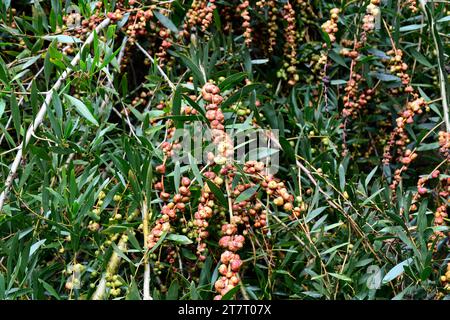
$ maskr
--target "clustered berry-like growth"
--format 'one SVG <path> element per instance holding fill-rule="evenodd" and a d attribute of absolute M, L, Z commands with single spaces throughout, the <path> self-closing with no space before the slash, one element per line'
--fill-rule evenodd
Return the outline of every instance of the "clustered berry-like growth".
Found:
<path fill-rule="evenodd" d="M 161 143 L 160 147 L 164 153 L 166 159 L 169 158 L 173 157 L 175 151 L 181 148 L 181 144 L 179 140 L 174 140 L 174 137 L 176 129 L 173 125 L 173 122 L 170 120 L 166 122 L 167 133 L 166 131 L 166 140 Z M 160 102 L 157 106 L 157 109 L 163 109 L 164 107 L 164 102 Z"/>
<path fill-rule="evenodd" d="M 167 51 L 173 44 L 173 34 L 156 19 L 153 12 L 158 9 L 156 5 L 151 5 L 145 8 L 135 8 L 136 0 L 131 0 L 125 5 L 125 1 L 120 1 L 116 4 L 116 8 L 114 12 L 109 12 L 105 15 L 114 23 L 124 22 L 121 29 L 127 36 L 129 45 L 125 45 L 124 55 L 121 62 L 121 69 L 125 68 L 130 62 L 132 58 L 134 45 L 139 39 L 145 37 L 155 44 L 148 49 L 149 54 L 158 57 L 158 63 L 162 66 L 166 65 L 168 59 L 171 63 L 173 59 L 169 60 L 167 56 Z M 146 58 L 143 63 L 148 66 L 151 62 Z"/>
<path fill-rule="evenodd" d="M 337 24 L 340 10 L 336 8 L 330 9 L 330 13 L 331 19 L 322 24 L 321 29 L 325 32 L 329 31 L 332 32 L 330 37 L 329 35 L 330 42 L 330 46 L 326 42 L 321 47 L 325 50 L 321 50 L 320 54 L 313 54 L 310 63 L 310 67 L 312 71 L 319 79 L 323 83 L 325 88 L 326 88 L 329 82 L 327 75 L 327 68 L 332 64 L 328 56 L 329 52 L 332 48 L 332 46 L 336 40 L 335 34 L 338 30 L 338 26 Z M 301 8 L 305 7 L 306 5 L 304 1 L 300 0 L 298 2 Z M 310 82 L 314 77 L 312 74 L 309 79 L 307 77 L 307 82 Z M 303 48 L 305 53 L 309 51 L 307 48 Z M 314 14 L 311 9 L 311 14 L 314 15 Z"/>
<path fill-rule="evenodd" d="M 132 106 L 135 107 L 139 105 L 143 105 L 144 106 L 148 103 L 149 99 L 152 95 L 152 92 L 151 92 L 144 90 L 135 96 L 131 103 Z M 158 108 L 159 104 L 157 107 L 158 109 L 162 109 L 164 106 L 162 101 L 161 106 L 162 104 L 162 108 Z"/>
<path fill-rule="evenodd" d="M 359 84 L 363 76 L 355 72 L 351 72 L 349 81 L 348 79 L 345 89 L 346 94 L 343 99 L 344 105 L 344 109 L 342 110 L 342 114 L 344 118 L 353 116 L 357 116 L 355 112 L 360 106 L 357 101 L 357 97 L 359 90 Z M 357 51 L 350 51 L 351 54 L 356 53 L 352 57 L 352 66 L 354 66 L 356 62 L 354 62 L 358 56 Z"/>
<path fill-rule="evenodd" d="M 363 18 L 363 24 L 362 28 L 363 30 L 360 41 L 354 40 L 355 41 L 347 40 L 342 41 L 344 48 L 339 52 L 343 56 L 351 59 L 350 76 L 345 88 L 346 94 L 343 99 L 344 107 L 342 114 L 344 118 L 351 117 L 355 118 L 358 110 L 363 109 L 372 98 L 375 92 L 374 89 L 369 88 L 360 93 L 359 85 L 364 81 L 363 76 L 355 71 L 358 59 L 360 56 L 360 52 L 367 40 L 367 34 L 373 31 L 375 27 L 375 21 L 380 12 L 379 6 L 380 2 L 379 0 L 371 0 L 371 3 L 366 8 L 366 14 Z M 353 49 L 348 49 L 344 46 L 353 46 Z"/>
<path fill-rule="evenodd" d="M 363 109 L 372 98 L 374 91 L 373 89 L 360 90 L 360 86 L 364 79 L 362 75 L 356 71 L 358 59 L 361 56 L 359 52 L 363 46 L 367 38 L 363 35 L 361 38 L 362 41 L 344 39 L 342 42 L 343 47 L 339 53 L 346 58 L 350 58 L 350 71 L 349 78 L 344 89 L 346 94 L 343 98 L 344 107 L 342 110 L 342 116 L 345 120 L 340 126 L 343 132 L 342 155 L 346 155 L 348 152 L 346 140 L 346 128 L 349 118 L 355 118 L 357 115 L 357 111 Z M 322 30 L 329 35 L 331 45 L 336 41 L 336 34 L 338 31 L 338 20 L 340 10 L 336 8 L 330 9 L 330 20 L 326 21 L 322 26 Z M 319 65 L 323 65 L 323 70 L 320 71 L 325 85 L 328 85 L 328 77 L 326 77 L 326 68 L 328 64 L 328 53 L 323 52 L 319 60 Z M 330 50 L 325 42 L 322 48 Z M 347 47 L 353 47 L 352 49 L 348 49 Z"/>
<path fill-rule="evenodd" d="M 434 217 L 434 226 L 441 226 L 445 225 L 445 221 L 446 220 L 443 220 L 448 218 L 447 209 L 447 205 L 443 204 L 436 209 Z M 441 231 L 436 231 L 434 235 L 440 238 L 446 237 L 445 236 L 445 234 Z"/>
<path fill-rule="evenodd" d="M 352 50 L 345 48 L 341 49 L 340 54 L 351 59 L 351 70 L 350 77 L 346 85 L 345 90 L 346 94 L 343 99 L 344 104 L 344 108 L 342 111 L 342 115 L 345 119 L 350 117 L 355 118 L 359 110 L 363 110 L 367 104 L 371 101 L 375 93 L 375 89 L 369 88 L 361 91 L 360 86 L 365 80 L 362 75 L 355 71 L 356 67 L 357 61 L 360 55 L 358 51 L 362 48 L 363 44 L 362 42 L 355 41 Z M 348 44 L 352 44 L 352 42 L 342 42 Z"/>
<path fill-rule="evenodd" d="M 417 204 L 421 198 L 433 193 L 433 188 L 427 188 L 426 184 L 433 179 L 437 179 L 438 183 L 434 189 L 434 190 L 438 197 L 444 199 L 444 203 L 438 205 L 435 211 L 433 223 L 435 227 L 441 226 L 445 226 L 448 216 L 447 210 L 450 199 L 450 179 L 446 175 L 442 175 L 440 171 L 436 169 L 437 170 L 433 170 L 431 174 L 420 178 L 417 183 L 417 193 L 415 193 L 413 197 L 411 206 L 409 211 L 413 212 L 417 210 Z M 430 248 L 434 241 L 442 239 L 446 236 L 443 232 L 439 230 L 435 230 L 429 241 L 428 245 Z M 433 249 L 436 250 L 437 246 Z"/>
<path fill-rule="evenodd" d="M 392 160 L 392 156 L 391 152 L 393 147 L 397 146 L 397 160 L 403 165 L 395 170 L 393 179 L 390 188 L 395 193 L 396 188 L 401 180 L 401 176 L 404 171 L 406 171 L 410 163 L 417 157 L 416 153 L 409 149 L 407 149 L 407 145 L 410 141 L 406 128 L 406 124 L 413 124 L 415 116 L 423 113 L 423 109 L 428 110 L 427 104 L 423 98 L 419 98 L 419 95 L 410 84 L 411 79 L 407 71 L 409 66 L 403 62 L 403 51 L 395 47 L 394 43 L 392 43 L 393 49 L 387 52 L 387 54 L 392 57 L 386 61 L 390 68 L 390 72 L 394 74 L 401 79 L 401 83 L 405 86 L 404 90 L 413 100 L 407 102 L 405 108 L 400 111 L 399 115 L 396 119 L 396 126 L 390 135 L 387 143 L 384 148 L 383 159 L 383 164 L 388 165 Z M 404 88 L 395 88 L 390 91 L 395 94 Z"/>
<path fill-rule="evenodd" d="M 327 76 L 327 69 L 331 64 L 326 51 L 321 51 L 321 53 L 319 54 L 313 54 L 311 58 L 310 59 L 310 66 L 311 70 L 318 78 L 318 79 L 322 80 L 325 85 L 328 85 L 329 81 L 328 77 Z M 314 79 L 314 76 L 311 76 L 312 79 Z"/>
<path fill-rule="evenodd" d="M 220 96 L 220 89 L 215 85 L 211 83 L 206 83 L 202 89 L 202 96 L 205 101 L 209 103 L 206 107 L 206 118 L 210 121 L 211 133 L 213 140 L 213 144 L 217 146 L 218 155 L 211 152 L 208 155 L 209 160 L 219 165 L 224 165 L 228 157 L 233 154 L 233 148 L 230 139 L 224 129 L 224 116 L 219 106 L 224 99 Z M 200 203 L 197 210 L 194 215 L 194 225 L 196 228 L 197 254 L 202 262 L 207 257 L 204 255 L 206 248 L 206 243 L 202 242 L 209 235 L 206 229 L 209 225 L 208 220 L 213 216 L 214 210 L 217 206 L 215 203 L 215 198 L 208 185 L 205 181 L 201 191 Z M 208 179 L 220 187 L 224 180 L 219 177 L 212 171 L 208 171 L 203 175 Z"/>
<path fill-rule="evenodd" d="M 196 109 L 189 105 L 182 105 L 181 112 L 182 114 L 187 115 L 197 115 L 198 113 L 198 111 Z M 189 96 L 191 100 L 195 101 L 198 98 L 194 95 L 191 95 Z M 191 76 L 188 83 L 192 84 L 193 80 L 193 79 Z"/>
<path fill-rule="evenodd" d="M 228 6 L 221 6 L 217 8 L 219 13 L 220 18 L 221 16 L 222 27 L 222 31 L 226 34 L 231 34 L 234 32 L 233 23 L 234 18 L 233 18 L 236 12 L 235 8 Z"/>
<path fill-rule="evenodd" d="M 238 235 L 236 234 L 238 230 L 236 225 L 234 224 L 225 224 L 221 226 L 221 231 L 223 235 L 220 239 L 219 242 L 219 246 L 228 250 L 234 252 L 242 248 L 244 243 L 245 239 L 242 235 Z"/>
<path fill-rule="evenodd" d="M 437 199 L 437 206 L 434 213 L 433 223 L 434 227 L 443 227 L 448 225 L 448 211 L 450 200 L 450 179 L 445 174 L 441 174 L 439 170 L 435 169 L 429 175 L 420 177 L 417 183 L 417 192 L 414 194 L 410 208 L 410 214 L 418 209 L 417 205 L 422 198 L 432 194 L 437 196 L 438 199 L 442 199 L 442 202 Z M 440 229 L 435 229 L 428 241 L 427 245 L 430 250 L 434 243 L 433 251 L 437 253 L 439 248 L 439 244 L 448 237 L 450 233 L 443 231 Z M 450 263 L 448 263 L 446 273 L 439 278 L 445 290 L 450 292 Z M 433 188 L 428 188 L 427 185 L 432 179 L 437 179 L 438 181 L 437 185 Z M 413 218 L 412 213 L 409 218 Z"/>
<path fill-rule="evenodd" d="M 256 200 L 256 194 L 251 195 L 247 200 L 239 200 L 240 195 L 247 190 L 261 183 L 261 176 L 264 176 L 264 163 L 251 160 L 245 163 L 243 167 L 244 173 L 248 174 L 250 181 L 238 183 L 235 187 L 232 182 L 236 177 L 237 168 L 232 165 L 228 165 L 222 168 L 220 172 L 226 179 L 226 186 L 228 190 L 230 190 L 232 216 L 230 218 L 231 223 L 238 225 L 243 225 L 246 227 L 242 234 L 246 235 L 248 230 L 251 226 L 251 218 L 254 222 L 254 228 L 262 228 L 263 233 L 267 231 L 264 227 L 266 227 L 267 211 L 263 209 L 261 204 Z"/>
<path fill-rule="evenodd" d="M 65 288 L 68 290 L 79 289 L 81 285 L 81 274 L 86 268 L 85 266 L 79 263 L 75 263 L 68 266 L 64 273 L 65 274 L 70 275 L 67 280 L 65 284 Z"/>
<path fill-rule="evenodd" d="M 438 196 L 442 198 L 443 202 L 436 208 L 434 215 L 433 224 L 435 227 L 448 226 L 448 212 L 450 200 L 450 178 L 444 177 L 440 179 L 440 185 L 436 189 L 438 192 Z M 445 232 L 438 229 L 432 234 L 428 243 L 428 246 L 430 249 L 433 243 L 437 245 L 432 249 L 437 253 L 439 242 L 447 238 L 450 234 L 449 232 Z M 447 277 L 444 282 L 444 284 L 449 281 L 450 281 L 450 277 Z M 448 284 L 445 286 L 450 289 Z"/>
<path fill-rule="evenodd" d="M 343 139 L 342 148 L 343 148 L 342 155 L 344 156 L 348 154 L 347 137 L 347 126 L 349 119 L 357 117 L 359 111 L 365 111 L 365 107 L 372 99 L 375 94 L 375 88 L 370 88 L 362 89 L 361 84 L 367 80 L 363 78 L 362 72 L 357 69 L 358 60 L 361 55 L 361 50 L 365 47 L 367 40 L 367 35 L 375 29 L 376 20 L 380 12 L 379 6 L 380 0 L 372 0 L 366 8 L 366 13 L 363 18 L 362 31 L 354 40 L 344 39 L 341 42 L 343 47 L 339 53 L 345 57 L 350 58 L 350 72 L 349 79 L 346 84 L 345 90 L 346 94 L 343 98 L 344 107 L 342 110 L 342 116 L 344 120 L 340 127 L 342 130 Z M 321 26 L 324 32 L 332 32 L 331 41 L 336 41 L 335 33 L 337 32 L 337 14 L 340 12 L 331 12 L 331 19 Z M 326 47 L 326 43 L 322 46 Z"/>
<path fill-rule="evenodd" d="M 173 265 L 175 262 L 178 256 L 177 252 L 173 247 L 169 247 L 167 250 L 167 254 L 165 258 L 166 261 L 171 265 L 172 265 L 173 270 L 175 271 L 176 269 Z"/>
<path fill-rule="evenodd" d="M 215 287 L 218 294 L 214 299 L 220 299 L 240 282 L 238 272 L 242 263 L 239 256 L 236 252 L 243 247 L 245 240 L 244 236 L 251 227 L 251 219 L 255 228 L 262 228 L 263 233 L 267 232 L 267 212 L 257 198 L 255 193 L 244 200 L 238 200 L 241 194 L 258 185 L 273 199 L 275 205 L 280 206 L 287 212 L 293 212 L 293 216 L 301 215 L 302 209 L 293 205 L 294 197 L 290 195 L 283 182 L 266 173 L 264 163 L 256 161 L 248 161 L 243 165 L 243 170 L 251 181 L 234 184 L 237 168 L 227 160 L 233 153 L 233 147 L 231 139 L 224 130 L 224 116 L 219 106 L 223 99 L 217 86 L 211 83 L 207 83 L 203 87 L 201 92 L 204 100 L 209 103 L 206 107 L 206 116 L 210 125 L 214 144 L 217 148 L 217 153 L 207 154 L 211 164 L 220 166 L 219 175 L 209 170 L 203 175 L 219 189 L 225 184 L 229 198 L 230 222 L 223 224 L 221 228 L 223 236 L 219 239 L 219 246 L 226 250 L 222 255 L 222 263 L 219 268 L 219 272 L 222 276 L 215 282 Z M 210 235 L 206 230 L 209 225 L 208 221 L 214 214 L 222 210 L 219 205 L 215 203 L 215 198 L 207 182 L 202 187 L 199 206 L 194 215 L 194 225 L 197 229 L 197 254 L 202 262 L 205 258 L 206 244 L 203 240 Z M 238 225 L 243 225 L 245 229 L 242 236 L 238 234 Z M 307 209 L 304 205 L 303 211 Z"/>
<path fill-rule="evenodd" d="M 233 210 L 241 214 L 241 219 L 234 219 L 239 223 L 245 223 L 246 229 L 250 228 L 250 217 L 254 222 L 253 227 L 257 229 L 261 228 L 262 232 L 265 233 L 268 231 L 267 227 L 267 211 L 260 202 L 256 202 L 255 195 L 254 195 L 245 201 L 241 201 L 233 204 Z M 265 171 L 265 166 L 263 162 L 254 161 L 250 160 L 245 163 L 242 170 L 251 177 L 252 183 L 245 183 L 237 185 L 232 194 L 237 197 L 246 190 L 257 185 L 261 185 L 264 189 L 264 180 L 267 175 Z M 230 176 L 230 182 L 232 177 Z"/>
<path fill-rule="evenodd" d="M 144 9 L 139 8 L 135 8 L 136 2 L 135 0 L 128 1 L 128 6 L 125 6 L 124 1 L 118 1 L 115 12 L 109 12 L 105 15 L 114 23 L 122 22 L 126 14 L 128 16 L 121 29 L 127 36 L 129 45 L 125 46 L 124 55 L 121 62 L 121 68 L 125 68 L 130 63 L 133 53 L 134 44 L 141 38 L 147 37 L 151 42 L 156 44 L 148 49 L 149 54 L 158 57 L 158 62 L 160 66 L 166 66 L 168 59 L 171 63 L 173 59 L 169 60 L 167 53 L 167 51 L 173 44 L 174 40 L 171 31 L 163 26 L 154 16 L 154 11 L 157 10 L 157 6 L 153 4 Z M 143 63 L 148 66 L 151 62 L 146 58 Z"/>
<path fill-rule="evenodd" d="M 252 195 L 244 201 L 238 201 L 238 197 L 244 192 L 257 185 L 261 186 L 270 197 L 275 205 L 282 208 L 287 212 L 292 212 L 292 217 L 298 217 L 300 213 L 306 210 L 306 206 L 302 204 L 302 208 L 293 206 L 294 197 L 288 192 L 285 183 L 265 172 L 264 163 L 255 161 L 247 161 L 243 168 L 244 172 L 249 175 L 251 182 L 239 184 L 232 190 L 232 202 L 231 207 L 233 215 L 230 222 L 222 225 L 221 230 L 223 235 L 219 241 L 219 246 L 227 250 L 221 256 L 222 263 L 219 267 L 219 272 L 222 276 L 215 282 L 215 287 L 218 294 L 214 299 L 220 299 L 240 282 L 238 272 L 242 264 L 240 257 L 236 252 L 243 247 L 245 240 L 244 236 L 237 234 L 238 230 L 238 225 L 244 225 L 246 229 L 243 233 L 245 236 L 250 226 L 250 218 L 254 221 L 254 228 L 262 228 L 263 233 L 267 232 L 267 210 L 263 209 L 262 203 L 256 198 L 256 194 Z M 231 165 L 222 168 L 221 174 L 226 176 L 227 190 L 232 188 L 232 181 L 235 177 L 236 173 L 236 168 Z"/>

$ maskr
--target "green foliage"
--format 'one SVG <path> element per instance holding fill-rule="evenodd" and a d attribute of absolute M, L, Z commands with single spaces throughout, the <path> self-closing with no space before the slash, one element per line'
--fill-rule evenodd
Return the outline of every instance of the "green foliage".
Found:
<path fill-rule="evenodd" d="M 3 1 L 0 5 L 0 191 L 9 193 L 0 212 L 0 299 L 92 299 L 101 282 L 107 278 L 106 299 L 144 299 L 144 283 L 148 280 L 153 299 L 213 299 L 219 274 L 221 225 L 230 217 L 230 202 L 260 201 L 267 213 L 267 228 L 246 228 L 246 242 L 239 254 L 243 262 L 239 284 L 223 295 L 222 299 L 450 299 L 448 282 L 442 281 L 450 262 L 447 217 L 438 225 L 434 215 L 442 204 L 448 212 L 448 158 L 437 135 L 448 123 L 448 4 L 430 1 L 416 12 L 392 0 L 381 3 L 381 21 L 374 32 L 369 32 L 355 62 L 340 51 L 351 47 L 339 40 L 362 39 L 362 18 L 370 1 L 341 1 L 336 42 L 320 27 L 329 17 L 335 1 L 305 1 L 315 14 L 297 8 L 295 53 L 297 82 L 289 85 L 285 32 L 288 22 L 279 17 L 274 51 L 267 51 L 269 10 L 249 1 L 253 42 L 246 47 L 241 16 L 231 17 L 240 1 L 219 2 L 208 28 L 184 28 L 191 1 L 158 2 L 138 1 L 134 8 L 152 11 L 141 36 L 127 32 L 132 12 L 127 1 L 103 2 L 102 10 L 96 10 L 96 1 L 51 1 Z M 280 162 L 278 175 L 302 212 L 296 217 L 281 206 L 277 207 L 261 185 L 252 186 L 236 196 L 205 174 L 209 167 L 199 163 L 188 153 L 188 164 L 172 160 L 163 150 L 163 142 L 175 143 L 170 130 L 187 126 L 198 120 L 207 123 L 207 103 L 202 97 L 202 87 L 209 82 L 217 85 L 224 100 L 219 106 L 225 117 L 225 127 L 239 132 L 254 127 L 279 130 Z M 405 126 L 406 148 L 419 156 L 401 174 L 401 182 L 393 189 L 389 188 L 402 162 L 396 161 L 398 144 L 391 150 L 394 160 L 387 164 L 382 162 L 384 150 L 395 127 L 397 117 L 411 100 L 397 71 L 392 72 L 386 62 L 393 47 L 401 49 L 413 89 L 428 105 Z M 145 236 L 162 219 L 163 193 L 180 194 L 182 177 L 189 177 L 190 200 L 185 210 L 151 249 Z M 209 221 L 204 262 L 197 255 L 197 239 L 190 226 L 206 186 L 214 197 L 218 209 Z M 351 118 L 342 117 L 351 70 L 362 75 L 360 89 L 374 89 L 374 97 Z M 23 155 L 9 191 L 6 182 L 19 147 L 49 94 L 50 101 L 43 121 L 23 149 Z M 117 9 L 124 14 L 120 19 L 113 18 L 110 26 L 93 35 L 93 43 L 80 50 L 92 28 L 89 18 L 97 25 Z M 71 33 L 67 11 L 73 2 L 85 22 L 78 33 Z M 418 179 L 429 176 L 439 169 L 441 182 L 431 179 L 425 196 L 418 197 Z M 248 182 L 251 178 L 238 164 L 232 186 Z M 314 69 L 322 55 L 326 57 L 325 73 Z M 71 65 L 76 53 L 81 55 L 80 63 Z M 57 90 L 49 90 L 61 78 L 62 86 Z M 150 267 L 150 280 L 143 277 L 146 266 Z M 256 151 L 272 154 L 271 146 Z M 73 71 L 67 78 L 63 75 L 67 67 Z M 276 5 L 282 12 L 285 0 Z M 166 166 L 163 174 L 156 168 Z M 162 43 L 172 41 L 166 49 Z"/>

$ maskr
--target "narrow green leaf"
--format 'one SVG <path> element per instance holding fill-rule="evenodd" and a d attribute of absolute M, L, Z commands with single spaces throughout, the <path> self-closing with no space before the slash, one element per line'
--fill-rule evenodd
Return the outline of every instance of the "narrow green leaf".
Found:
<path fill-rule="evenodd" d="M 346 180 L 345 177 L 345 169 L 343 165 L 341 164 L 340 163 L 338 171 L 339 175 L 339 178 L 340 188 L 343 193 L 345 189 Z"/>
<path fill-rule="evenodd" d="M 1 99 L 0 100 L 0 118 L 1 118 L 4 112 L 6 103 L 5 104 L 5 100 Z"/>
<path fill-rule="evenodd" d="M 238 197 L 235 200 L 236 204 L 237 203 L 244 201 L 245 201 L 250 198 L 258 191 L 259 187 L 259 185 L 255 185 L 247 189 L 240 193 Z"/>
<path fill-rule="evenodd" d="M 230 107 L 231 105 L 247 96 L 250 92 L 261 86 L 261 84 L 255 83 L 254 84 L 250 84 L 240 89 L 235 93 L 232 95 L 222 103 L 221 107 L 224 108 Z"/>
<path fill-rule="evenodd" d="M 56 35 L 50 36 L 43 36 L 42 38 L 49 41 L 53 41 L 55 40 L 60 43 L 78 43 L 82 42 L 80 39 L 73 36 L 65 35 Z"/>
<path fill-rule="evenodd" d="M 412 48 L 410 51 L 410 52 L 412 55 L 418 62 L 427 67 L 432 68 L 433 66 L 424 55 L 417 51 L 416 49 Z"/>
<path fill-rule="evenodd" d="M 244 80 L 247 75 L 248 74 L 244 72 L 240 72 L 238 73 L 234 73 L 221 82 L 218 86 L 222 92 L 227 90 L 231 88 L 242 81 L 243 80 Z"/>
<path fill-rule="evenodd" d="M 19 107 L 17 103 L 16 97 L 14 93 L 12 93 L 10 99 L 11 108 L 13 121 L 15 131 L 16 131 L 17 138 L 19 141 L 21 134 L 21 113 L 19 109 Z"/>
<path fill-rule="evenodd" d="M 156 17 L 161 23 L 162 25 L 171 31 L 176 34 L 178 34 L 179 31 L 178 30 L 174 23 L 167 17 L 159 12 L 160 11 L 153 11 L 153 12 Z"/>
<path fill-rule="evenodd" d="M 226 208 L 228 207 L 228 203 L 225 197 L 223 192 L 214 184 L 214 182 L 208 179 L 206 181 L 211 191 L 223 207 Z"/>
<path fill-rule="evenodd" d="M 346 276 L 341 274 L 333 273 L 329 272 L 331 273 L 328 274 L 340 280 L 342 280 L 348 282 L 352 282 L 352 279 Z"/>
<path fill-rule="evenodd" d="M 189 162 L 192 170 L 196 179 L 200 185 L 203 185 L 203 180 L 199 169 L 197 165 L 196 160 L 189 152 L 188 154 Z"/>
<path fill-rule="evenodd" d="M 45 281 L 41 279 L 38 279 L 39 281 L 51 296 L 52 296 L 58 300 L 62 300 L 61 299 L 57 292 L 50 284 Z"/>
<path fill-rule="evenodd" d="M 324 255 L 329 254 L 344 246 L 346 246 L 350 243 L 349 242 L 345 242 L 345 243 L 340 244 L 332 247 L 328 249 L 321 253 L 321 255 Z"/>
<path fill-rule="evenodd" d="M 174 184 L 176 193 L 180 192 L 179 191 L 179 188 L 181 176 L 180 162 L 178 160 L 175 164 L 174 177 Z"/>

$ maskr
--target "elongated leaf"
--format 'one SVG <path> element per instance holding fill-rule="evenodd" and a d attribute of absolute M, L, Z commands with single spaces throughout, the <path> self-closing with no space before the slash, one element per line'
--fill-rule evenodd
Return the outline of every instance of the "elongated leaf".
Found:
<path fill-rule="evenodd" d="M 178 33 L 178 29 L 177 28 L 174 24 L 169 18 L 162 14 L 158 11 L 153 11 L 153 13 L 155 16 L 161 23 L 164 26 L 174 33 L 176 34 Z"/>

